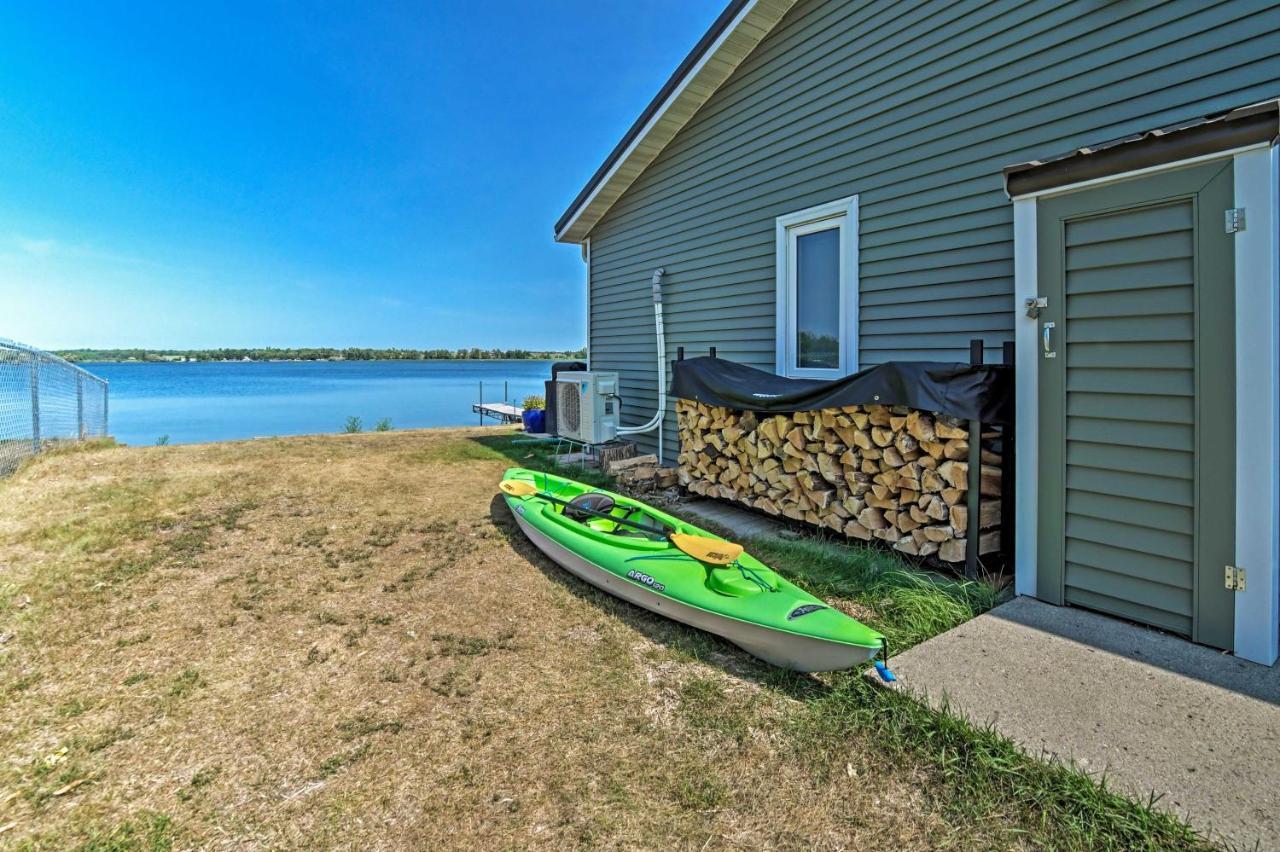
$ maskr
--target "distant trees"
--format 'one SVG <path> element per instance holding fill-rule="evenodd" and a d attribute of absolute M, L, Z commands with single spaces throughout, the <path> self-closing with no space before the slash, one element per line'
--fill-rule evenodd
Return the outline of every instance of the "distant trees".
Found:
<path fill-rule="evenodd" d="M 291 348 L 230 348 L 183 350 L 143 349 L 75 349 L 55 353 L 71 362 L 118 361 L 261 361 L 300 360 L 304 361 L 335 360 L 533 360 L 583 359 L 586 349 L 571 351 L 544 351 L 520 349 L 484 349 L 476 347 L 461 349 L 418 349 L 330 348 L 323 347 Z"/>

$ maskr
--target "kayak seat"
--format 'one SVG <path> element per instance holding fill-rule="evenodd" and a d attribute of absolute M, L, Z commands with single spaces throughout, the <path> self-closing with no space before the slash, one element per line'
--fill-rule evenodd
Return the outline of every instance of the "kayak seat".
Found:
<path fill-rule="evenodd" d="M 615 508 L 615 501 L 610 495 L 600 493 L 590 492 L 581 494 L 573 498 L 564 508 L 564 514 L 572 520 L 585 523 L 595 518 L 601 513 L 609 513 Z"/>
<path fill-rule="evenodd" d="M 651 521 L 641 509 L 618 505 L 612 497 L 606 494 L 590 492 L 579 495 L 571 500 L 564 508 L 564 516 L 597 530 L 620 536 L 642 538 L 654 538 L 651 534 L 617 521 L 634 521 L 645 523 Z M 611 515 L 618 520 L 613 520 L 600 514 Z"/>

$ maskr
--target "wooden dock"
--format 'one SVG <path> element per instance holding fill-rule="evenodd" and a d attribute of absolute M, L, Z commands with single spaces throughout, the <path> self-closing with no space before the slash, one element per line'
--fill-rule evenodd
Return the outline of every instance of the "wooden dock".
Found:
<path fill-rule="evenodd" d="M 472 405 L 472 412 L 480 415 L 482 424 L 485 418 L 491 418 L 502 423 L 514 423 L 521 422 L 522 409 L 515 405 L 504 402 L 496 403 L 476 403 Z"/>

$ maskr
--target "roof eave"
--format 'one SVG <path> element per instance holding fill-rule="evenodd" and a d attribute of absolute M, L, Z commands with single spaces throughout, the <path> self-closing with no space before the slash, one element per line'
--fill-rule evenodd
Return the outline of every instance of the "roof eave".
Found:
<path fill-rule="evenodd" d="M 797 0 L 732 0 L 642 113 L 556 223 L 555 238 L 559 242 L 580 243 L 626 190 L 653 161 L 679 131 L 791 8 Z"/>

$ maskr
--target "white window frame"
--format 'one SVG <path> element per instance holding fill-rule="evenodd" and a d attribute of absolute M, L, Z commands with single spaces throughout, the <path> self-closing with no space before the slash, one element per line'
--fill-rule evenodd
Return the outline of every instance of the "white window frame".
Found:
<path fill-rule="evenodd" d="M 775 221 L 776 257 L 776 371 L 779 375 L 801 378 L 836 378 L 858 371 L 858 196 L 854 195 L 777 217 Z M 796 368 L 796 281 L 795 246 L 797 237 L 834 226 L 840 229 L 840 366 L 834 369 Z"/>

